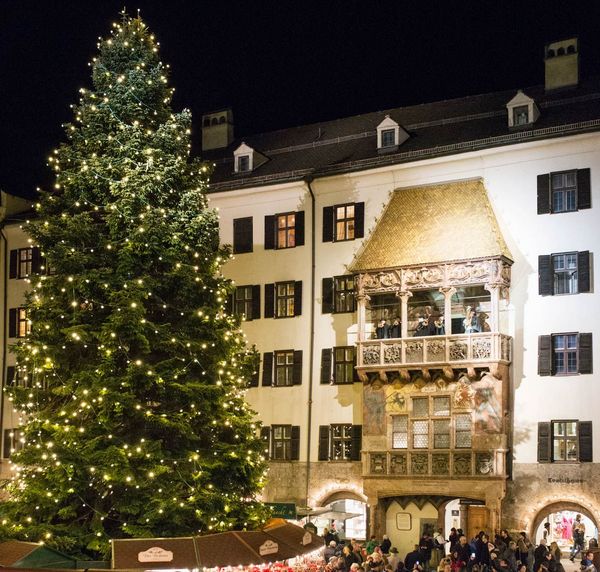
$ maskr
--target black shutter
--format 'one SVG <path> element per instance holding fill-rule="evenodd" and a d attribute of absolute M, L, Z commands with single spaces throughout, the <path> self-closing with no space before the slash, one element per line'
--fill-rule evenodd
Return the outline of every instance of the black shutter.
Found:
<path fill-rule="evenodd" d="M 321 384 L 329 384 L 332 379 L 332 348 L 323 348 L 321 356 L 321 373 L 320 380 Z"/>
<path fill-rule="evenodd" d="M 551 422 L 538 422 L 538 462 L 541 463 L 551 462 Z"/>
<path fill-rule="evenodd" d="M 356 368 L 357 364 L 357 355 L 358 349 L 355 345 L 354 350 L 354 357 L 353 362 L 354 366 L 353 375 L 353 382 L 359 382 L 361 381 L 359 376 L 358 371 Z"/>
<path fill-rule="evenodd" d="M 299 460 L 300 456 L 300 426 L 292 426 L 291 431 L 291 460 Z"/>
<path fill-rule="evenodd" d="M 12 307 L 9 311 L 9 338 L 13 338 L 17 337 L 17 309 Z"/>
<path fill-rule="evenodd" d="M 592 333 L 580 333 L 578 343 L 578 372 L 581 374 L 589 374 L 593 373 L 592 338 Z"/>
<path fill-rule="evenodd" d="M 252 314 L 250 317 L 252 320 L 261 318 L 260 317 L 261 306 L 260 301 L 260 285 L 252 285 L 252 305 L 251 303 L 252 310 Z"/>
<path fill-rule="evenodd" d="M 262 386 L 273 386 L 273 359 L 274 355 L 273 352 L 265 352 L 263 355 L 263 365 Z"/>
<path fill-rule="evenodd" d="M 234 293 L 231 293 L 227 295 L 226 309 L 229 314 L 232 315 L 235 313 L 234 298 Z"/>
<path fill-rule="evenodd" d="M 537 214 L 543 214 L 550 213 L 550 174 L 537 175 Z"/>
<path fill-rule="evenodd" d="M 587 209 L 591 208 L 591 192 L 590 169 L 581 169 L 577 171 L 577 205 L 578 209 Z"/>
<path fill-rule="evenodd" d="M 265 289 L 265 297 L 264 318 L 274 318 L 275 302 L 275 284 L 265 284 L 264 291 Z"/>
<path fill-rule="evenodd" d="M 248 383 L 248 387 L 258 387 L 259 385 L 259 364 L 257 363 L 254 369 L 251 374 L 251 376 Z"/>
<path fill-rule="evenodd" d="M 293 385 L 302 385 L 302 350 L 295 350 L 293 358 Z"/>
<path fill-rule="evenodd" d="M 18 269 L 18 250 L 15 249 L 10 251 L 9 277 L 11 279 L 17 278 L 18 272 L 17 267 Z"/>
<path fill-rule="evenodd" d="M 303 246 L 305 243 L 305 211 L 299 211 L 295 213 L 295 246 Z"/>
<path fill-rule="evenodd" d="M 546 335 L 538 336 L 538 374 L 541 376 L 548 376 L 552 375 L 552 336 Z"/>
<path fill-rule="evenodd" d="M 329 460 L 329 440 L 330 428 L 327 424 L 323 426 L 319 426 L 318 456 L 318 461 L 325 461 Z"/>
<path fill-rule="evenodd" d="M 590 260 L 589 251 L 578 252 L 577 259 L 578 285 L 578 292 L 582 293 L 590 292 Z"/>
<path fill-rule="evenodd" d="M 32 274 L 38 274 L 41 272 L 42 260 L 41 252 L 39 247 L 32 247 Z"/>
<path fill-rule="evenodd" d="M 322 240 L 324 242 L 333 242 L 334 220 L 334 206 L 323 207 L 323 217 Z"/>
<path fill-rule="evenodd" d="M 538 270 L 539 292 L 540 296 L 554 295 L 554 276 L 552 260 L 552 255 L 540 255 L 538 258 Z"/>
<path fill-rule="evenodd" d="M 302 312 L 302 281 L 296 281 L 294 284 L 294 316 L 299 316 Z"/>
<path fill-rule="evenodd" d="M 7 386 L 10 386 L 15 385 L 15 370 L 16 370 L 15 366 L 8 366 L 6 370 L 6 380 L 5 382 Z"/>
<path fill-rule="evenodd" d="M 592 421 L 581 421 L 578 423 L 579 451 L 579 462 L 593 462 L 593 452 L 592 429 Z"/>
<path fill-rule="evenodd" d="M 265 218 L 265 227 L 264 246 L 265 250 L 275 248 L 275 215 L 266 215 Z"/>
<path fill-rule="evenodd" d="M 253 217 L 246 217 L 233 220 L 233 253 L 247 253 L 253 251 Z"/>
<path fill-rule="evenodd" d="M 364 202 L 359 203 L 355 203 L 355 211 L 354 209 L 355 217 L 355 238 L 364 238 Z"/>
<path fill-rule="evenodd" d="M 334 310 L 334 278 L 322 278 L 322 313 L 332 313 Z"/>
<path fill-rule="evenodd" d="M 362 437 L 362 425 L 353 425 L 351 429 L 351 439 L 352 437 L 351 446 L 351 461 L 361 461 Z"/>
<path fill-rule="evenodd" d="M 268 458 L 271 458 L 271 448 L 270 444 L 271 432 L 271 428 L 268 426 L 262 426 L 260 432 L 260 437 L 264 444 L 264 450 Z"/>

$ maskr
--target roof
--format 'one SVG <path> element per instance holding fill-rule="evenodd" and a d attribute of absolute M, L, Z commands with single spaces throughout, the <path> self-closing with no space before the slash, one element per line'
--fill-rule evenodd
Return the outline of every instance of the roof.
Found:
<path fill-rule="evenodd" d="M 526 88 L 525 93 L 535 100 L 541 114 L 535 123 L 524 128 L 512 129 L 508 127 L 506 104 L 516 95 L 517 89 L 391 109 L 265 133 L 245 136 L 234 140 L 227 148 L 204 152 L 203 159 L 216 163 L 211 179 L 211 192 L 221 191 L 302 179 L 309 175 L 322 176 L 365 169 L 485 148 L 518 143 L 523 141 L 556 137 L 580 132 L 600 130 L 600 77 L 586 81 L 572 89 L 545 93 L 543 85 Z M 409 139 L 400 145 L 395 153 L 382 153 L 376 149 L 377 127 L 387 114 L 411 135 Z M 243 140 L 246 144 L 267 157 L 267 161 L 250 173 L 236 174 L 233 167 L 233 152 Z"/>
<path fill-rule="evenodd" d="M 402 267 L 418 264 L 430 264 L 454 260 L 467 260 L 502 256 L 512 258 L 501 233 L 482 181 L 478 179 L 399 189 L 394 191 L 376 227 L 358 252 L 349 269 L 354 272 Z"/>
<path fill-rule="evenodd" d="M 76 559 L 62 553 L 57 550 L 40 543 L 11 540 L 0 542 L 0 566 L 6 567 L 10 566 L 20 568 L 39 568 L 48 567 L 74 568 Z"/>
<path fill-rule="evenodd" d="M 10 540 L 0 543 L 0 566 L 10 566 L 21 560 L 40 547 L 38 543 L 33 542 L 15 541 Z"/>

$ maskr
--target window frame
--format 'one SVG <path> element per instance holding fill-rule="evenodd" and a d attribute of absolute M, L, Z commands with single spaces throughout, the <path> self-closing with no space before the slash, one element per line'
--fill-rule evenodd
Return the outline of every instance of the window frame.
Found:
<path fill-rule="evenodd" d="M 275 461 L 292 461 L 292 424 L 274 424 L 270 426 L 271 433 L 270 454 L 268 459 Z M 280 443 L 283 444 L 283 455 L 280 457 L 276 456 L 276 443 Z M 276 430 L 281 430 L 283 435 L 279 438 L 276 438 Z M 287 430 L 288 435 L 284 434 Z"/>
<path fill-rule="evenodd" d="M 550 209 L 550 212 L 558 214 L 569 212 L 575 212 L 579 210 L 578 199 L 578 169 L 570 169 L 568 170 L 549 172 Z M 565 205 L 568 203 L 566 193 L 572 192 L 574 198 L 573 200 L 574 204 L 572 208 L 567 208 L 555 209 L 555 192 L 560 192 L 564 194 L 563 199 Z M 574 175 L 574 185 L 571 187 L 567 186 L 556 189 L 554 187 L 554 177 L 557 175 L 561 175 L 566 176 L 570 174 Z"/>
<path fill-rule="evenodd" d="M 349 385 L 354 383 L 354 369 L 356 361 L 356 346 L 335 346 L 332 348 L 333 358 L 333 385 Z M 352 354 L 351 359 L 338 360 L 337 357 L 338 350 L 344 353 L 343 357 L 347 359 L 347 352 L 351 350 Z M 344 371 L 343 377 L 344 381 L 339 381 L 339 378 L 337 374 L 338 370 L 338 365 L 342 366 L 342 371 Z"/>
<path fill-rule="evenodd" d="M 580 349 L 579 338 L 579 333 L 575 332 L 569 332 L 565 333 L 559 333 L 551 334 L 552 344 L 551 351 L 552 349 L 552 366 L 553 376 L 560 376 L 558 377 L 579 375 L 579 353 Z M 564 356 L 563 360 L 563 364 L 565 364 L 566 370 L 560 372 L 557 370 L 556 359 L 557 351 L 555 347 L 555 339 L 561 337 L 565 337 L 565 347 L 558 351 Z M 574 353 L 575 357 L 575 371 L 568 371 L 569 353 Z M 569 336 L 575 336 L 576 344 L 574 349 L 568 347 L 568 340 Z"/>
<path fill-rule="evenodd" d="M 253 298 L 253 285 L 242 285 L 240 286 L 236 286 L 234 293 L 234 313 L 239 316 L 243 316 L 245 319 L 250 320 L 255 319 L 252 312 Z M 249 291 L 249 298 L 247 294 L 243 299 L 238 297 L 241 292 L 246 292 Z M 239 311 L 239 305 L 242 304 L 247 311 Z"/>
<path fill-rule="evenodd" d="M 16 333 L 15 338 L 22 339 L 27 337 L 31 332 L 31 320 L 29 319 L 28 312 L 26 307 L 17 307 L 16 310 Z"/>
<path fill-rule="evenodd" d="M 26 247 L 17 249 L 17 279 L 23 279 L 27 278 L 32 275 L 33 271 L 33 247 Z M 25 272 L 22 272 L 23 266 L 25 266 Z M 25 254 L 27 258 L 23 259 L 23 254 Z"/>
<path fill-rule="evenodd" d="M 274 214 L 275 236 L 275 249 L 280 250 L 290 249 L 296 247 L 296 235 L 297 211 L 290 211 L 288 212 Z M 285 242 L 283 245 L 280 239 L 280 233 L 282 230 L 285 234 Z M 285 225 L 280 228 L 279 221 L 285 217 Z M 289 225 L 289 217 L 294 216 L 293 225 Z"/>
<path fill-rule="evenodd" d="M 333 206 L 334 221 L 333 222 L 333 242 L 343 242 L 355 240 L 356 236 L 356 203 L 341 203 Z M 343 224 L 343 229 L 342 238 L 339 237 L 338 228 L 339 224 Z M 338 215 L 338 209 L 344 208 L 344 216 L 340 217 Z M 348 217 L 348 208 L 352 206 L 352 215 Z"/>
<path fill-rule="evenodd" d="M 353 443 L 352 430 L 353 425 L 348 423 L 335 423 L 329 425 L 329 461 L 340 462 L 352 461 L 352 447 Z M 346 450 L 345 445 L 349 445 L 348 452 L 348 456 L 343 456 L 340 458 L 336 458 L 334 454 L 335 446 L 336 443 L 340 443 L 343 451 Z M 339 427 L 343 435 L 337 439 L 334 435 L 334 429 Z M 347 434 L 343 433 L 347 430 Z"/>
<path fill-rule="evenodd" d="M 294 350 L 277 350 L 273 352 L 273 378 L 272 387 L 292 387 L 294 384 Z M 283 370 L 283 376 L 286 383 L 279 383 L 278 371 L 280 371 Z M 281 357 L 283 358 L 283 363 L 279 364 L 277 359 Z"/>
<path fill-rule="evenodd" d="M 280 319 L 294 317 L 296 308 L 295 307 L 295 281 L 286 281 L 284 282 L 276 282 L 274 285 L 274 319 Z M 283 301 L 286 312 L 280 313 L 280 301 Z M 279 287 L 282 286 L 286 288 L 286 292 L 282 295 L 279 294 Z M 290 295 L 289 288 L 291 284 L 291 293 Z"/>
<path fill-rule="evenodd" d="M 396 134 L 396 128 L 392 127 L 390 128 L 386 128 L 381 130 L 380 136 L 381 144 L 381 148 L 388 148 L 393 147 L 397 145 Z M 385 139 L 391 132 L 391 143 L 385 143 Z"/>
<path fill-rule="evenodd" d="M 529 104 L 523 105 L 518 105 L 512 108 L 513 116 L 513 127 L 521 127 L 530 124 L 529 113 Z M 525 117 L 525 121 L 523 122 L 518 121 L 518 117 Z"/>
<path fill-rule="evenodd" d="M 236 159 L 237 173 L 244 173 L 251 172 L 251 158 L 250 154 L 237 155 Z"/>
<path fill-rule="evenodd" d="M 337 314 L 346 313 L 353 313 L 356 309 L 356 297 L 355 278 L 353 274 L 333 276 L 333 313 Z M 350 280 L 352 281 L 352 288 L 347 287 Z M 341 281 L 343 284 L 344 288 L 339 287 Z M 342 307 L 345 309 L 340 309 Z"/>
<path fill-rule="evenodd" d="M 578 256 L 579 253 L 575 251 L 565 252 L 551 254 L 552 273 L 553 279 L 553 295 L 557 296 L 564 295 L 571 295 L 579 293 L 579 277 L 578 273 L 579 269 Z M 557 276 L 560 274 L 566 274 L 570 272 L 569 282 L 574 284 L 574 291 L 570 292 L 558 292 L 557 283 Z M 564 257 L 565 261 L 564 270 L 557 271 L 555 267 L 555 260 L 559 257 Z M 573 271 L 567 267 L 565 258 L 569 256 L 574 257 L 575 263 L 575 270 Z"/>
<path fill-rule="evenodd" d="M 579 429 L 579 420 L 571 419 L 554 419 L 550 421 L 550 447 L 551 463 L 562 464 L 580 464 Z M 560 438 L 561 441 L 565 441 L 565 443 L 569 441 L 568 436 L 566 434 L 566 424 L 575 422 L 575 436 L 571 439 L 575 441 L 576 459 L 562 459 L 556 460 L 554 455 L 555 447 L 554 449 L 556 439 L 555 434 L 555 425 L 561 424 L 565 424 L 565 435 Z"/>

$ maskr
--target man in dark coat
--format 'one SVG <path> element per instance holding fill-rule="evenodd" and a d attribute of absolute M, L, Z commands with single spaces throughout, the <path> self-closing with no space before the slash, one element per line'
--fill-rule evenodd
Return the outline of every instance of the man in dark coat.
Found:
<path fill-rule="evenodd" d="M 548 551 L 546 544 L 546 539 L 542 538 L 539 545 L 535 548 L 534 553 L 534 564 L 533 568 L 534 572 L 538 570 L 540 565 L 546 560 L 546 555 Z"/>
<path fill-rule="evenodd" d="M 414 550 L 408 553 L 405 558 L 404 563 L 405 567 L 408 571 L 412 571 L 414 567 L 415 563 L 419 562 L 421 564 L 424 562 L 424 557 L 420 550 L 419 545 L 415 545 Z"/>

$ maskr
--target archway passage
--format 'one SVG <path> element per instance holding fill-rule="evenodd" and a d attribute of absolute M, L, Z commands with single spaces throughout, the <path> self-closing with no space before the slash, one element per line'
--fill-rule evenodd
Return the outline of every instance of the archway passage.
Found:
<path fill-rule="evenodd" d="M 547 525 L 547 535 L 548 543 L 556 542 L 562 551 L 564 557 L 573 544 L 572 531 L 573 522 L 579 513 L 582 517 L 582 521 L 585 527 L 585 535 L 586 545 L 590 538 L 598 538 L 598 524 L 595 517 L 589 509 L 577 503 L 568 501 L 560 501 L 548 505 L 538 512 L 534 520 L 530 533 L 530 538 L 534 539 L 537 544 L 544 535 L 545 525 Z"/>

